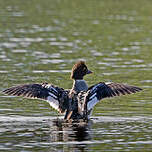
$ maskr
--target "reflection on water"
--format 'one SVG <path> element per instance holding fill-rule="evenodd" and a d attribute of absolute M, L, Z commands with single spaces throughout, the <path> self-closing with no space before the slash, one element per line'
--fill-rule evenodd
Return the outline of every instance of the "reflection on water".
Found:
<path fill-rule="evenodd" d="M 50 130 L 51 132 L 50 138 L 51 136 L 51 142 L 59 142 L 61 141 L 66 142 L 83 141 L 91 140 L 91 138 L 89 134 L 91 127 L 92 122 L 91 120 L 88 122 L 83 122 L 85 121 L 79 122 L 74 122 L 68 123 L 63 120 L 59 119 L 55 119 L 57 120 L 53 120 Z"/>
<path fill-rule="evenodd" d="M 20 150 L 23 148 L 27 151 L 39 149 L 46 149 L 58 151 L 59 150 L 64 151 L 66 148 L 70 151 L 88 151 L 89 149 L 96 148 L 96 150 L 108 150 L 106 149 L 113 150 L 125 150 L 127 146 L 127 150 L 136 150 L 138 143 L 138 148 L 143 149 L 146 145 L 148 149 L 152 148 L 151 146 L 152 142 L 151 137 L 151 118 L 145 117 L 94 117 L 88 122 L 65 122 L 62 118 L 54 119 L 54 117 L 36 117 L 14 116 L 0 116 L 0 151 L 5 149 L 9 151 L 14 150 Z"/>

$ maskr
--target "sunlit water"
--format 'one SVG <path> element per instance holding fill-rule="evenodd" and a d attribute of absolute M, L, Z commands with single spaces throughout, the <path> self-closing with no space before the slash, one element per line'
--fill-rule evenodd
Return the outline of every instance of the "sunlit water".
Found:
<path fill-rule="evenodd" d="M 152 30 L 151 1 L 143 1 L 139 0 L 131 1 L 118 1 L 79 0 L 75 1 L 45 0 L 46 1 L 36 0 L 25 1 L 15 0 L 12 1 L 0 0 L 0 80 L 1 90 L 15 85 L 27 83 L 36 83 L 49 82 L 64 88 L 71 88 L 72 82 L 69 78 L 72 65 L 79 60 L 85 60 L 90 70 L 94 72 L 92 75 L 84 77 L 90 86 L 101 81 L 111 81 L 135 85 L 144 88 L 142 92 L 132 95 L 110 99 L 106 99 L 96 105 L 91 120 L 87 123 L 83 122 L 79 123 L 67 123 L 62 120 L 63 116 L 57 114 L 46 102 L 38 100 L 23 99 L 23 98 L 1 95 L 0 102 L 0 151 L 20 151 L 24 152 L 39 151 L 131 151 L 151 151 L 152 147 L 152 103 L 151 92 L 152 76 L 151 72 L 152 66 L 152 40 L 151 36 Z"/>

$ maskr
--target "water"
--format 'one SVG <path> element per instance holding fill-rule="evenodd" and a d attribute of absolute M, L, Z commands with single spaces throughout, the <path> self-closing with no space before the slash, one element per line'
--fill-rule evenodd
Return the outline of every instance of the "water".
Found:
<path fill-rule="evenodd" d="M 39 151 L 131 151 L 150 151 L 152 148 L 152 121 L 151 117 L 152 113 L 151 87 L 152 81 L 152 76 L 151 72 L 152 66 L 152 40 L 151 36 L 152 30 L 151 1 L 136 0 L 132 1 L 110 0 L 106 1 L 90 0 L 80 0 L 74 1 L 62 0 L 44 0 L 46 1 L 36 0 L 25 1 L 15 0 L 10 1 L 0 0 L 0 7 L 0 90 L 20 84 L 50 82 L 58 86 L 65 88 L 71 88 L 72 82 L 69 78 L 72 65 L 77 61 L 81 59 L 85 60 L 90 70 L 95 73 L 84 78 L 90 86 L 101 81 L 110 81 L 131 84 L 144 88 L 142 92 L 132 95 L 110 99 L 106 99 L 97 104 L 94 110 L 92 118 L 88 123 L 68 124 L 62 121 L 62 116 L 57 114 L 45 101 L 25 99 L 18 97 L 0 95 L 0 151 L 20 151 L 24 152 Z"/>

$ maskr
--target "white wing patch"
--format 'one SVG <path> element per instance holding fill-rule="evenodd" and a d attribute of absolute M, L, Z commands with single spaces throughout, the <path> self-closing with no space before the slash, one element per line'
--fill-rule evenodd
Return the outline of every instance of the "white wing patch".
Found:
<path fill-rule="evenodd" d="M 106 85 L 113 83 L 111 82 L 105 82 Z"/>
<path fill-rule="evenodd" d="M 54 94 L 49 92 L 49 94 L 52 98 L 57 99 L 57 98 Z"/>
<path fill-rule="evenodd" d="M 47 98 L 47 101 L 50 105 L 52 107 L 56 110 L 59 111 L 59 104 L 58 100 L 56 100 L 53 96 L 52 98 L 52 93 L 50 97 L 49 95 Z"/>
<path fill-rule="evenodd" d="M 87 104 L 87 110 L 89 110 L 93 108 L 99 100 L 98 101 L 97 97 L 93 96 L 95 97 L 91 99 Z"/>
<path fill-rule="evenodd" d="M 50 92 L 49 91 L 49 96 L 47 97 L 47 101 L 50 105 L 51 107 L 58 111 L 59 111 L 59 102 L 55 94 L 54 94 Z M 47 84 L 45 87 L 55 92 L 55 93 L 59 93 L 57 91 L 54 87 L 53 88 L 51 84 Z"/>
<path fill-rule="evenodd" d="M 90 96 L 89 100 L 87 104 L 87 109 L 88 111 L 92 109 L 94 109 L 92 108 L 96 105 L 97 101 L 98 103 L 99 101 L 96 96 L 96 91 L 95 93 L 96 90 L 99 85 L 99 84 L 95 86 L 91 89 L 91 92 L 95 92 L 91 95 L 93 96 Z"/>
<path fill-rule="evenodd" d="M 94 93 L 90 98 L 91 101 L 96 95 L 96 93 Z"/>

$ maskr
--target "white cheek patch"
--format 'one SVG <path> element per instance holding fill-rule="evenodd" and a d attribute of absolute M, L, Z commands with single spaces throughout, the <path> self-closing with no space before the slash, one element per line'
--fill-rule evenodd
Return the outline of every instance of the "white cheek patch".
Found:
<path fill-rule="evenodd" d="M 92 109 L 96 104 L 99 100 L 98 101 L 97 97 L 94 97 L 93 99 L 88 102 L 87 107 L 88 110 Z"/>
<path fill-rule="evenodd" d="M 59 111 L 59 102 L 52 97 L 50 96 L 48 96 L 47 99 L 47 101 L 50 105 L 52 107 L 56 110 Z"/>

